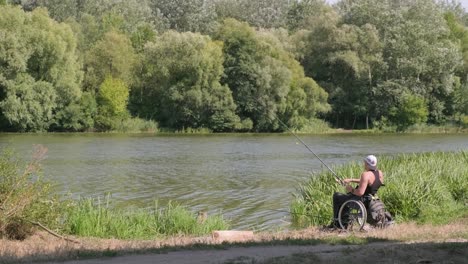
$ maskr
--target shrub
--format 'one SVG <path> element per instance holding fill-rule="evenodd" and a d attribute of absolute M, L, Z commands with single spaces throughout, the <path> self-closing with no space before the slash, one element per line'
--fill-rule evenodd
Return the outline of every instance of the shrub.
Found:
<path fill-rule="evenodd" d="M 460 123 L 464 128 L 468 128 L 468 115 L 462 115 L 460 118 Z"/>
<path fill-rule="evenodd" d="M 423 98 L 413 94 L 403 93 L 401 104 L 390 109 L 390 116 L 393 123 L 397 125 L 397 131 L 403 131 L 412 125 L 426 122 L 429 114 L 428 108 Z"/>
<path fill-rule="evenodd" d="M 121 121 L 116 124 L 116 131 L 121 132 L 127 133 L 132 132 L 158 132 L 158 125 L 155 121 L 147 120 L 139 118 L 129 118 Z"/>
<path fill-rule="evenodd" d="M 303 128 L 302 128 L 298 131 L 295 132 L 300 133 L 316 133 L 316 134 L 332 132 L 331 131 L 330 125 L 327 122 L 320 119 L 315 118 L 311 118 Z"/>
<path fill-rule="evenodd" d="M 40 173 L 40 162 L 45 156 L 47 149 L 41 146 L 36 146 L 34 152 L 32 161 L 26 165 L 21 162 L 10 150 L 3 151 L 0 156 L 0 236 L 13 239 L 24 239 L 30 232 L 31 224 L 35 222 L 42 222 L 53 228 L 58 226 L 59 220 L 59 213 L 61 204 L 56 197 L 50 196 L 50 184 L 43 180 Z"/>

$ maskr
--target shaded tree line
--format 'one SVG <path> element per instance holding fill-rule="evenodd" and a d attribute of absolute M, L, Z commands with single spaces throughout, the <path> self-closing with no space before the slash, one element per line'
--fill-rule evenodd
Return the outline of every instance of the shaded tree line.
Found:
<path fill-rule="evenodd" d="M 157 126 L 173 130 L 206 128 L 213 131 L 284 131 L 276 116 L 298 131 L 310 127 L 317 118 L 328 120 L 334 127 L 357 128 L 394 128 L 400 131 L 418 123 L 443 124 L 449 122 L 468 125 L 468 38 L 466 13 L 456 1 L 343 0 L 332 7 L 321 0 L 256 0 L 20 0 L 2 0 L 0 4 L 0 131 L 62 131 L 155 130 Z"/>

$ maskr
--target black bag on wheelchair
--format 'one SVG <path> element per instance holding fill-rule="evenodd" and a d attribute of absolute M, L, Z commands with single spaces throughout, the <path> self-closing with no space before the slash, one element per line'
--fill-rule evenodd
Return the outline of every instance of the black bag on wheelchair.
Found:
<path fill-rule="evenodd" d="M 374 226 L 382 228 L 386 227 L 392 224 L 393 222 L 393 218 L 390 213 L 385 210 L 385 206 L 384 203 L 378 198 L 374 197 L 372 198 L 371 198 L 368 204 L 368 223 Z"/>

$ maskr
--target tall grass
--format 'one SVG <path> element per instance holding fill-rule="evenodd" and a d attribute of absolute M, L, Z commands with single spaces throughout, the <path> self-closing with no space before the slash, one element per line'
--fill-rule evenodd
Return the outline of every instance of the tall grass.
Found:
<path fill-rule="evenodd" d="M 112 209 L 109 205 L 109 197 L 104 203 L 99 199 L 85 199 L 80 201 L 74 206 L 70 208 L 69 215 L 66 221 L 65 230 L 68 234 L 87 237 L 127 239 L 148 239 L 152 238 L 179 235 L 201 235 L 209 233 L 215 230 L 227 229 L 228 225 L 220 215 L 209 216 L 205 219 L 200 219 L 193 213 L 181 206 L 170 202 L 165 208 L 160 208 L 156 201 L 153 210 L 130 210 Z"/>
<path fill-rule="evenodd" d="M 467 132 L 466 128 L 463 127 L 463 125 L 452 123 L 448 123 L 444 125 L 438 125 L 418 124 L 414 125 L 405 130 L 406 133 L 411 133 L 418 134 L 416 133 L 428 134 L 433 133 L 437 134 L 446 133 L 462 133 Z"/>
<path fill-rule="evenodd" d="M 150 120 L 146 120 L 139 118 L 129 118 L 116 123 L 115 131 L 120 132 L 127 133 L 148 132 L 154 133 L 158 132 L 158 124 L 154 121 Z"/>
<path fill-rule="evenodd" d="M 468 216 L 468 151 L 463 151 L 452 153 L 441 153 L 405 154 L 395 157 L 382 157 L 379 162 L 379 167 L 385 174 L 385 186 L 380 189 L 378 194 L 385 204 L 388 210 L 400 221 L 416 221 L 422 223 L 445 223 L 455 218 Z M 294 223 L 299 226 L 328 224 L 332 217 L 332 196 L 335 191 L 344 192 L 343 187 L 336 184 L 332 175 L 328 172 L 313 175 L 306 183 L 301 184 L 291 206 L 291 212 Z M 336 173 L 345 178 L 358 178 L 363 169 L 362 161 L 342 166 L 335 169 Z"/>
<path fill-rule="evenodd" d="M 309 121 L 304 127 L 299 130 L 294 131 L 297 133 L 316 134 L 324 134 L 333 132 L 333 131 L 330 127 L 330 126 L 327 122 L 320 119 L 313 118 L 309 120 Z"/>
<path fill-rule="evenodd" d="M 179 130 L 174 131 L 174 133 L 179 134 L 211 134 L 212 132 L 213 131 L 208 128 L 196 128 L 186 127 L 188 128 L 183 128 Z"/>

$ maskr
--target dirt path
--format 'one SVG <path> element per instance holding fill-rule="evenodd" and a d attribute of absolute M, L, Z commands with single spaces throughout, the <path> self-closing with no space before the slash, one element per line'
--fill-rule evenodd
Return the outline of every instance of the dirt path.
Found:
<path fill-rule="evenodd" d="M 300 253 L 305 253 L 336 254 L 346 248 L 352 248 L 356 246 L 341 246 L 319 245 L 317 246 L 265 246 L 242 248 L 238 247 L 225 250 L 212 250 L 171 252 L 166 254 L 136 255 L 94 260 L 77 261 L 65 262 L 68 264 L 107 264 L 114 263 L 118 264 L 122 263 L 138 263 L 142 264 L 159 263 L 195 264 L 198 263 L 223 263 L 227 261 L 243 257 L 260 260 L 284 256 L 288 256 Z"/>
<path fill-rule="evenodd" d="M 320 245 L 298 246 L 266 246 L 244 247 L 235 247 L 223 250 L 178 251 L 165 254 L 132 255 L 110 258 L 64 262 L 68 264 L 120 264 L 133 263 L 148 264 L 152 263 L 183 264 L 214 263 L 212 264 L 225 263 L 269 263 L 274 260 L 281 263 L 327 263 L 346 262 L 348 258 L 354 262 L 361 261 L 366 262 L 366 260 L 378 258 L 380 263 L 399 263 L 398 259 L 401 259 L 402 263 L 464 263 L 468 257 L 468 240 L 462 241 L 438 243 L 420 243 L 416 244 L 384 242 L 365 244 L 367 245 Z M 378 254 L 385 253 L 378 256 L 373 256 L 372 252 Z"/>
<path fill-rule="evenodd" d="M 0 240 L 0 263 L 58 263 L 79 264 L 98 263 L 103 264 L 118 263 L 190 263 L 255 264 L 272 263 L 278 264 L 287 263 L 345 263 L 346 259 L 354 263 L 359 260 L 366 264 L 371 259 L 378 259 L 380 263 L 419 263 L 426 258 L 432 261 L 427 263 L 465 263 L 468 258 L 468 221 L 464 219 L 459 222 L 441 226 L 408 224 L 402 224 L 383 230 L 378 229 L 365 232 L 348 233 L 330 232 L 315 228 L 301 230 L 255 234 L 252 240 L 240 246 L 222 244 L 210 236 L 200 237 L 173 237 L 163 240 L 127 240 L 84 238 L 77 238 L 78 244 L 65 241 L 44 232 L 39 232 L 23 241 Z M 342 244 L 361 244 L 351 246 Z"/>
<path fill-rule="evenodd" d="M 134 255 L 111 258 L 106 258 L 95 260 L 74 261 L 64 262 L 67 264 L 108 264 L 113 263 L 117 264 L 130 263 L 138 263 L 142 264 L 159 263 L 195 264 L 200 263 L 223 263 L 227 261 L 244 257 L 252 259 L 254 258 L 258 260 L 283 256 L 288 256 L 294 254 L 307 252 L 320 253 L 326 254 L 341 251 L 348 246 L 338 246 L 321 245 L 317 246 L 259 246 L 243 248 L 244 247 L 236 247 L 223 250 L 180 251 L 164 254 Z"/>

